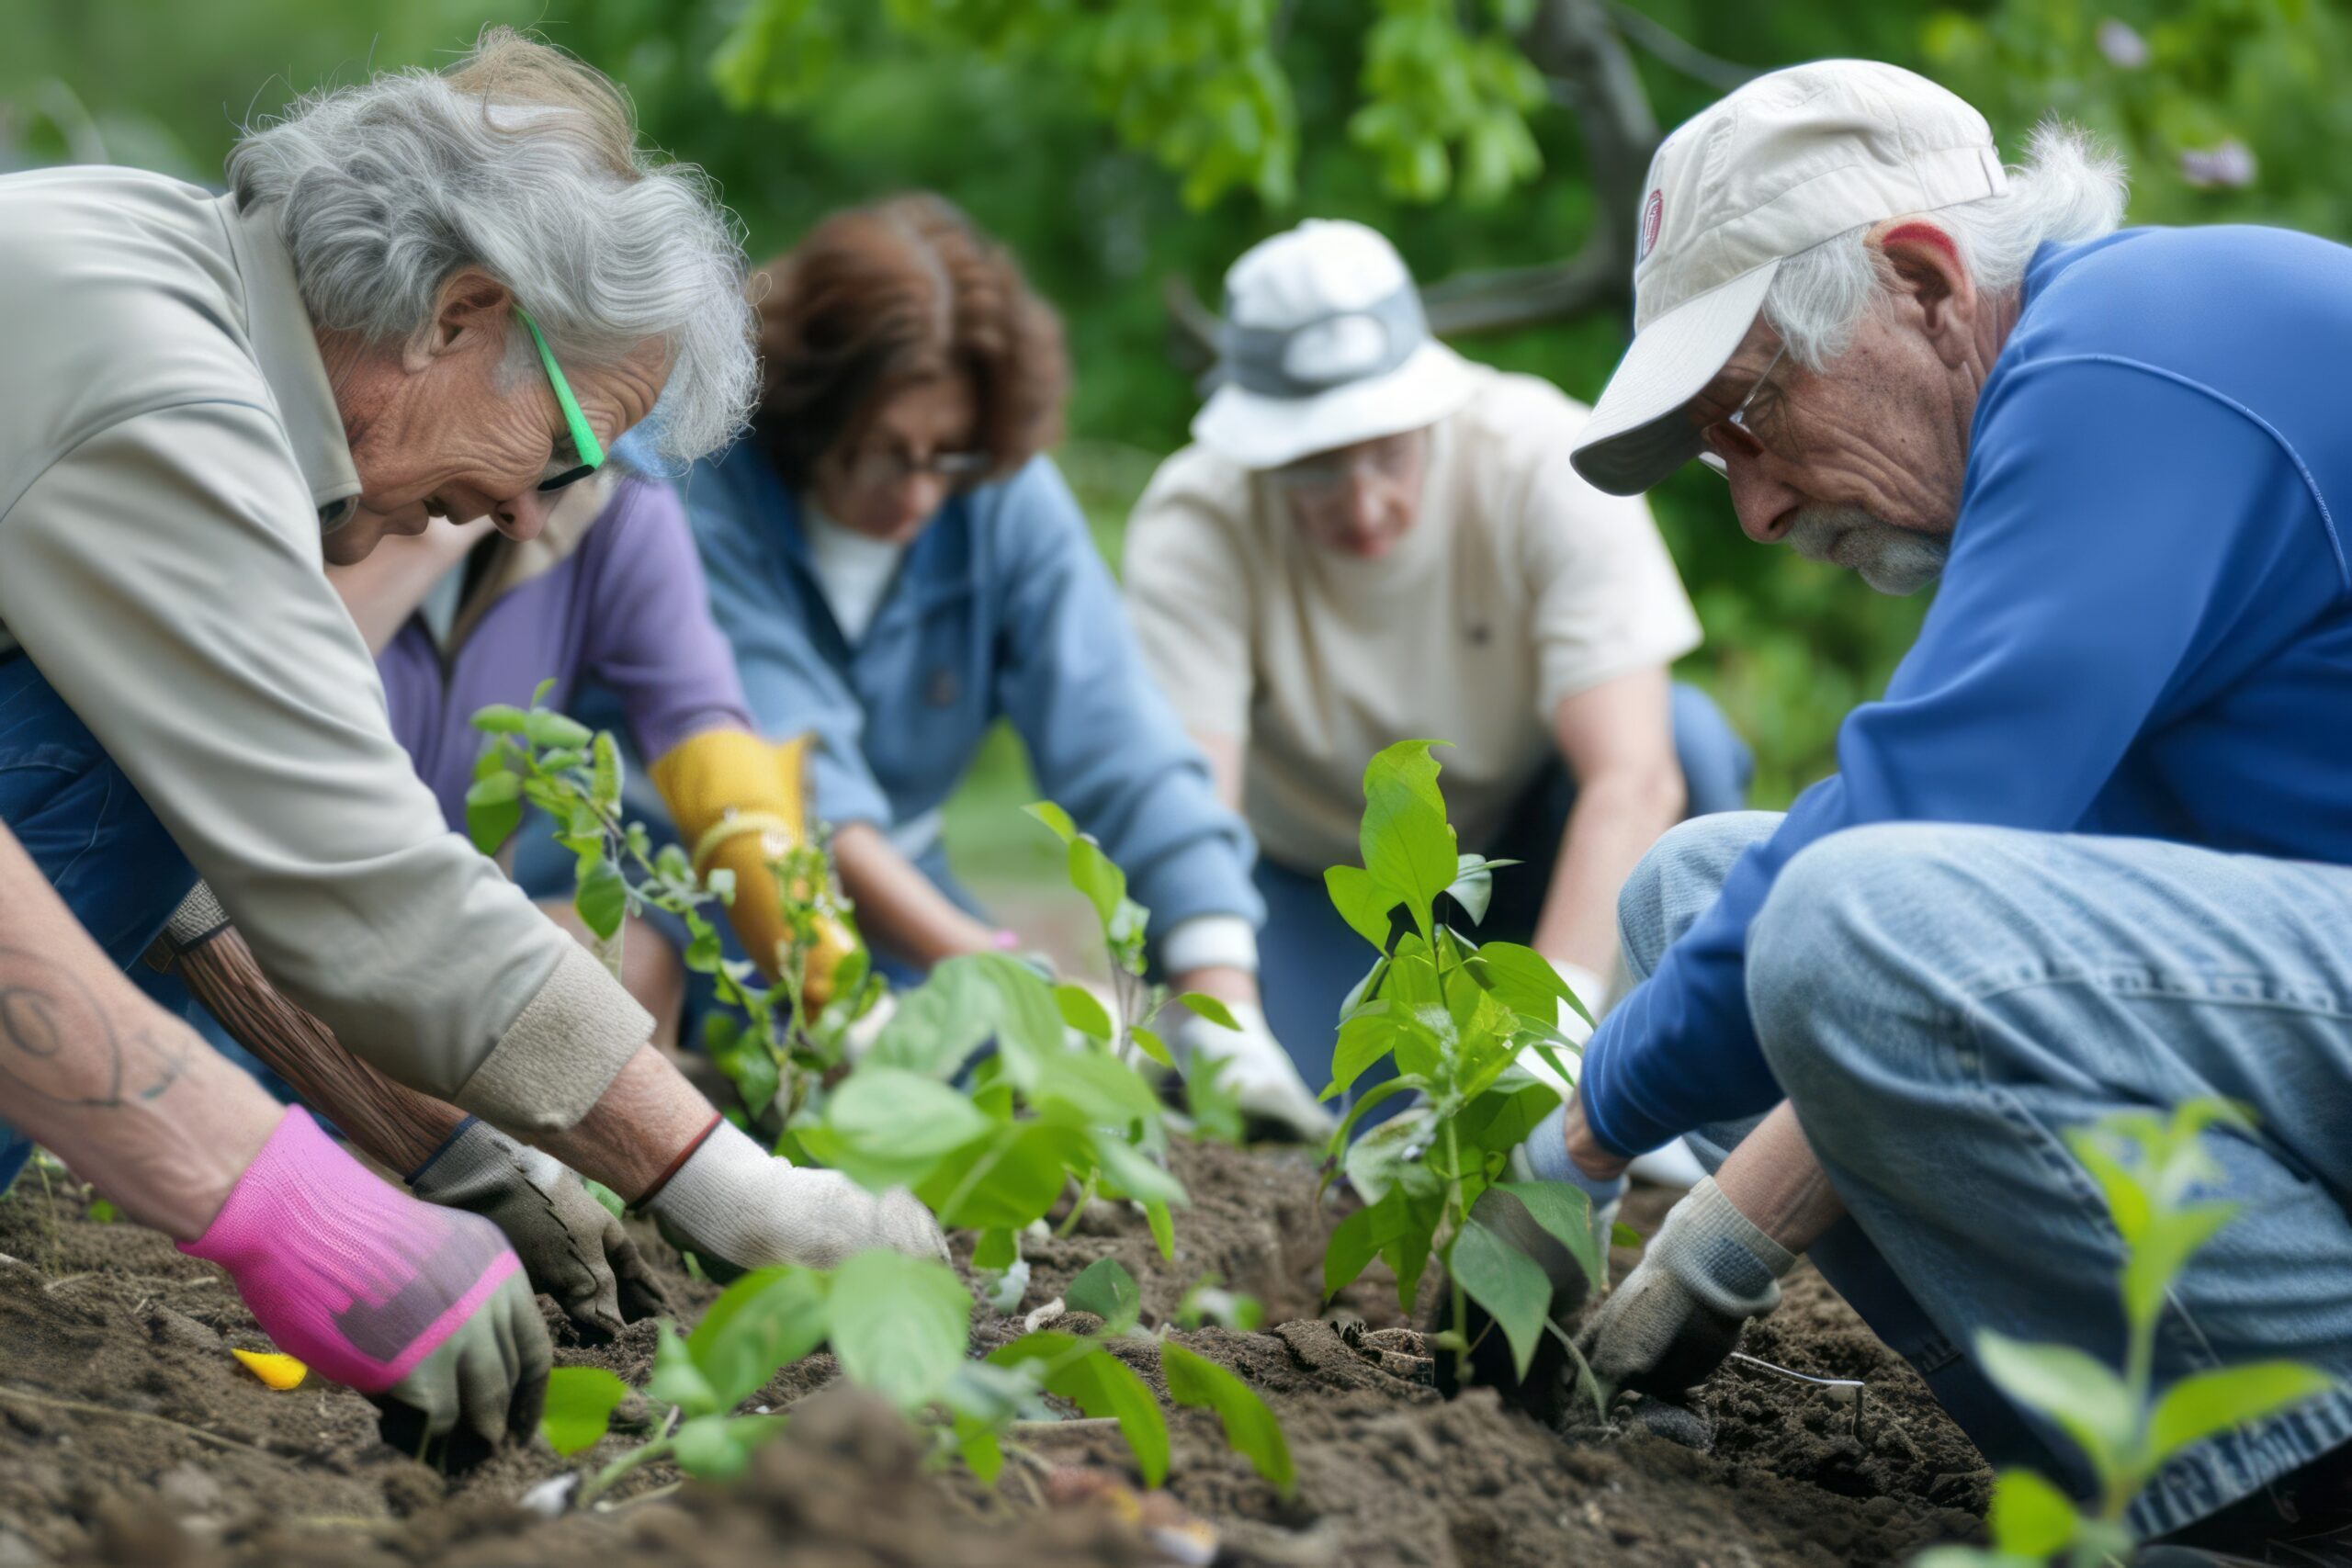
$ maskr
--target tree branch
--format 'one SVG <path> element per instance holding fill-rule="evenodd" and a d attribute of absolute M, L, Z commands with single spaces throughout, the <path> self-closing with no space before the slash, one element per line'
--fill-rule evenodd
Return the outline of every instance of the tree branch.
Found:
<path fill-rule="evenodd" d="M 1727 94 L 1762 73 L 1758 70 L 1706 53 L 1657 21 L 1623 0 L 1607 0 L 1608 12 L 1619 28 L 1652 56 L 1679 73 Z"/>

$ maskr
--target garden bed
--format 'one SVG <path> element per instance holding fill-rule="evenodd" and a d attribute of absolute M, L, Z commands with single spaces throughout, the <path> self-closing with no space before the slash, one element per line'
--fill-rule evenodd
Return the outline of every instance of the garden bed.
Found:
<path fill-rule="evenodd" d="M 1119 1437 L 1091 1424 L 1022 1434 L 1029 1454 L 987 1489 L 954 1466 L 933 1473 L 898 1418 L 831 1382 L 822 1353 L 785 1371 L 757 1398 L 797 1417 L 739 1483 L 706 1488 L 657 1463 L 629 1477 L 598 1511 L 543 1520 L 515 1502 L 534 1483 L 622 1447 L 621 1435 L 568 1466 L 544 1449 L 505 1454 L 453 1482 L 377 1441 L 373 1409 L 356 1395 L 313 1383 L 287 1393 L 264 1389 L 226 1351 L 262 1344 L 222 1276 L 135 1226 L 95 1223 L 29 1174 L 0 1214 L 0 1568 L 62 1561 L 196 1568 L 250 1563 L 582 1567 L 604 1558 L 634 1565 L 1116 1564 L 1166 1562 L 1118 1505 L 1050 1506 L 1076 1465 L 1125 1473 Z M 1718 1375 L 1697 1404 L 1713 1428 L 1713 1450 L 1701 1453 L 1647 1433 L 1557 1438 L 1483 1391 L 1442 1402 L 1385 1272 L 1376 1268 L 1326 1312 L 1315 1298 L 1329 1224 L 1307 1156 L 1184 1145 L 1176 1163 L 1194 1201 L 1177 1217 L 1177 1260 L 1162 1262 L 1139 1215 L 1097 1204 L 1065 1239 L 1034 1242 L 1024 1314 L 1049 1303 L 1085 1264 L 1109 1254 L 1134 1272 L 1151 1325 L 1207 1273 L 1264 1303 L 1262 1331 L 1199 1330 L 1183 1342 L 1247 1379 L 1280 1416 L 1298 1467 L 1298 1495 L 1287 1502 L 1226 1448 L 1208 1413 L 1171 1407 L 1171 1497 L 1216 1533 L 1226 1562 L 1284 1565 L 1619 1563 L 1759 1567 L 1901 1562 L 1920 1546 L 1973 1533 L 1991 1482 L 1980 1460 L 1911 1375 L 1812 1274 L 1799 1272 L 1779 1314 L 1751 1328 L 1745 1349 L 1783 1367 L 1869 1382 L 1866 1420 L 1804 1386 L 1737 1369 Z M 640 1324 L 613 1346 L 583 1348 L 557 1322 L 559 1362 L 600 1364 L 641 1385 L 653 1358 L 653 1324 Z M 715 1293 L 648 1233 L 640 1235 L 688 1322 Z M 1010 1341 L 1023 1322 L 978 1310 L 975 1350 Z M 1627 1217 L 1646 1234 L 1664 1212 L 1664 1194 L 1637 1191 Z M 1128 1360 L 1156 1384 L 1156 1358 Z"/>

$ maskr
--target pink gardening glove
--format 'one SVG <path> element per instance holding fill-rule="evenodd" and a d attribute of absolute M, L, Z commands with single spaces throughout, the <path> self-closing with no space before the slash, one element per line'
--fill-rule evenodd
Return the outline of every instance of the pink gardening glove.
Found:
<path fill-rule="evenodd" d="M 508 1430 L 525 1436 L 535 1427 L 551 1357 L 546 1333 L 516 1256 L 490 1220 L 414 1200 L 374 1177 L 317 1126 L 306 1111 L 288 1110 L 201 1237 L 179 1249 L 224 1267 L 259 1324 L 277 1346 L 328 1378 L 422 1416 L 426 1438 L 442 1438 L 459 1423 L 493 1445 Z"/>

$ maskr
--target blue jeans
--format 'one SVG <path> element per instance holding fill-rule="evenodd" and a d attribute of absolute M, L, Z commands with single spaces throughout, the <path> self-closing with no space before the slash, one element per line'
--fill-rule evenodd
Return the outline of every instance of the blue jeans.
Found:
<path fill-rule="evenodd" d="M 1329 1081 L 1340 1004 L 1374 962 L 1370 947 L 1333 909 L 1319 868 L 1292 868 L 1261 857 L 1253 876 L 1268 908 L 1260 941 L 1261 986 L 1269 1028 L 1291 1054 L 1306 1083 L 1317 1091 Z M 1539 775 L 1494 843 L 1475 847 L 1488 857 L 1523 863 L 1495 874 L 1493 901 L 1476 931 L 1481 939 L 1525 942 L 1534 930 L 1575 796 L 1574 783 L 1556 762 Z M 1694 817 L 1744 807 L 1752 773 L 1752 755 L 1711 699 L 1693 686 L 1672 686 L 1674 739 L 1686 783 L 1688 814 Z M 1358 1126 L 1366 1130 L 1403 1108 L 1410 1097 L 1397 1096 L 1371 1110 Z M 1394 1074 L 1385 1060 L 1358 1079 L 1353 1091 L 1359 1095 Z"/>
<path fill-rule="evenodd" d="M 0 818 L 93 939 L 150 994 L 167 1003 L 177 985 L 134 964 L 197 880 L 196 871 L 126 777 L 26 655 L 0 656 Z M 0 1190 L 5 1190 L 29 1156 L 30 1144 L 0 1121 Z"/>
<path fill-rule="evenodd" d="M 2195 1096 L 2230 1096 L 2253 1109 L 2256 1129 L 2208 1135 L 2220 1169 L 2215 1190 L 2242 1208 L 2175 1283 L 2158 1337 L 2157 1386 L 2211 1368 L 2285 1357 L 2352 1381 L 2352 867 L 2285 862 L 2155 841 L 1908 822 L 1852 829 L 1812 845 L 1786 866 L 1748 935 L 1747 997 L 1760 1045 L 1850 1216 L 1811 1250 L 1818 1269 L 1890 1347 L 1910 1360 L 1990 1461 L 2040 1467 L 2083 1494 L 2089 1473 L 2054 1428 L 1999 1397 L 1962 1350 L 1979 1330 L 2074 1346 L 2120 1367 L 2121 1245 L 2098 1188 L 2064 1143 L 2064 1132 L 2115 1111 L 2167 1109 Z M 2338 1390 L 2256 1426 L 2202 1444 L 2169 1465 L 2132 1507 L 2132 1523 L 2146 1536 L 2180 1529 L 2352 1439 L 2352 1392 Z M 1776 815 L 1748 812 L 1683 824 L 1660 841 L 1629 881 L 1619 911 L 1628 967 L 1642 976 L 1710 903 L 1740 852 L 1778 826 Z M 1690 1142 L 1711 1166 L 1754 1123 L 1703 1129 Z"/>

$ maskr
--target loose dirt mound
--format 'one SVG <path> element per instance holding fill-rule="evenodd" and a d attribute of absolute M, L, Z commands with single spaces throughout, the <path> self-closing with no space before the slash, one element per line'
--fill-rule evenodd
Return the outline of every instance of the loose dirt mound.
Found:
<path fill-rule="evenodd" d="M 944 1563 L 1082 1568 L 1164 1561 L 1116 1509 L 1046 1509 L 1035 1473 L 1048 1464 L 1125 1468 L 1116 1437 L 1089 1426 L 1023 1436 L 1035 1456 L 987 1490 L 959 1471 L 927 1471 L 916 1443 L 891 1417 L 829 1382 L 831 1358 L 816 1356 L 777 1377 L 757 1402 L 795 1410 L 791 1427 L 733 1487 L 673 1486 L 675 1472 L 650 1465 L 617 1490 L 611 1511 L 543 1521 L 515 1505 L 526 1486 L 568 1468 L 545 1450 L 508 1453 L 453 1481 L 383 1446 L 366 1402 L 332 1386 L 273 1393 L 239 1369 L 225 1349 L 262 1343 L 221 1276 L 134 1226 L 94 1224 L 34 1184 L 0 1206 L 0 1566 L 61 1562 L 219 1568 L 254 1564 L 573 1568 L 600 1555 L 680 1568 Z M 1065 1239 L 1034 1243 L 1026 1312 L 1049 1303 L 1080 1268 L 1109 1252 L 1136 1274 L 1151 1324 L 1207 1274 L 1265 1303 L 1266 1332 L 1200 1331 L 1185 1341 L 1257 1386 L 1280 1416 L 1298 1463 L 1299 1495 L 1287 1503 L 1226 1449 L 1206 1413 L 1171 1408 L 1172 1496 L 1220 1532 L 1226 1562 L 1276 1565 L 1615 1563 L 1754 1568 L 1900 1562 L 1921 1545 L 1973 1532 L 1990 1477 L 1911 1374 L 1814 1277 L 1798 1276 L 1781 1312 L 1751 1330 L 1747 1348 L 1785 1367 L 1870 1380 L 1869 1416 L 1858 1438 L 1849 1410 L 1778 1379 L 1720 1374 L 1696 1407 L 1715 1427 L 1712 1452 L 1697 1452 L 1641 1431 L 1560 1438 L 1482 1391 L 1442 1402 L 1387 1276 L 1374 1271 L 1326 1315 L 1317 1303 L 1322 1241 L 1335 1213 L 1317 1203 L 1313 1166 L 1302 1156 L 1184 1147 L 1178 1163 L 1195 1204 L 1179 1216 L 1177 1258 L 1160 1260 L 1138 1215 L 1100 1204 Z M 641 1383 L 652 1359 L 653 1325 L 639 1324 L 613 1346 L 580 1348 L 559 1327 L 559 1360 L 601 1364 Z M 689 1321 L 714 1293 L 649 1235 L 642 1237 Z M 976 1350 L 1009 1340 L 1019 1318 L 975 1314 Z M 1646 1234 L 1665 1209 L 1663 1195 L 1637 1194 L 1631 1218 Z M 1129 1362 L 1156 1382 L 1148 1352 Z"/>

